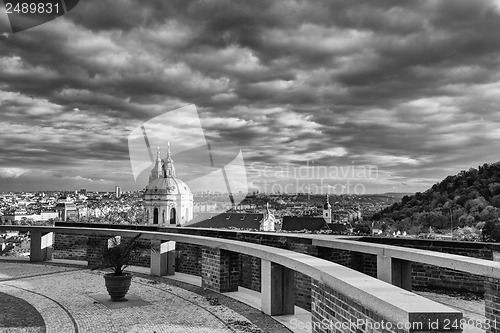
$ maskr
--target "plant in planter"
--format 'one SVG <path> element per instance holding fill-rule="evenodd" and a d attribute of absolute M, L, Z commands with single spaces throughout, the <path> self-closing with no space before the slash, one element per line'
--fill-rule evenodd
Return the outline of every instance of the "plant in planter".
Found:
<path fill-rule="evenodd" d="M 127 242 L 121 243 L 116 237 L 112 239 L 111 244 L 105 244 L 103 249 L 101 262 L 99 264 L 92 268 L 92 270 L 99 269 L 111 269 L 113 273 L 108 273 L 104 275 L 105 283 L 108 292 L 111 297 L 111 301 L 126 301 L 125 296 L 127 293 L 131 284 L 132 274 L 124 271 L 128 266 L 132 255 L 137 245 L 137 241 L 141 235 L 140 233 Z"/>

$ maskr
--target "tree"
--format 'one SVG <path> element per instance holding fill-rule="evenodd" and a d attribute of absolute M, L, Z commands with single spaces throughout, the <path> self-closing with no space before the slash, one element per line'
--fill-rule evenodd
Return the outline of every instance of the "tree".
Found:
<path fill-rule="evenodd" d="M 403 219 L 395 222 L 394 226 L 397 231 L 406 232 L 404 231 L 409 232 L 413 225 L 410 218 L 407 217 Z"/>
<path fill-rule="evenodd" d="M 363 223 L 356 223 L 353 228 L 353 232 L 357 234 L 367 235 L 371 235 L 372 230 L 369 224 Z"/>
<path fill-rule="evenodd" d="M 458 226 L 460 227 L 471 226 L 474 224 L 475 220 L 476 219 L 472 216 L 468 214 L 463 214 L 465 215 L 460 216 L 458 220 Z"/>
<path fill-rule="evenodd" d="M 465 208 L 468 210 L 469 214 L 480 213 L 487 205 L 486 201 L 483 197 L 480 197 L 466 201 Z"/>
<path fill-rule="evenodd" d="M 448 223 L 448 219 L 440 213 L 434 212 L 423 212 L 418 215 L 417 222 L 420 226 L 424 227 L 432 227 L 437 229 L 441 229 L 445 227 Z"/>
<path fill-rule="evenodd" d="M 454 234 L 454 239 L 462 241 L 479 241 L 481 237 L 480 236 L 479 230 L 473 227 L 465 227 L 463 228 L 458 228 L 458 229 L 454 231 L 453 236 Z"/>
<path fill-rule="evenodd" d="M 500 209 L 492 206 L 487 206 L 484 210 L 479 213 L 479 219 L 483 221 L 495 220 L 499 218 L 500 216 Z"/>
<path fill-rule="evenodd" d="M 500 208 L 500 194 L 498 195 L 493 196 L 490 200 L 491 205 L 495 207 Z"/>
<path fill-rule="evenodd" d="M 490 242 L 499 242 L 500 240 L 500 225 L 498 221 L 496 220 L 492 220 L 494 221 L 487 221 L 484 226 L 482 230 L 483 241 L 484 240 Z"/>

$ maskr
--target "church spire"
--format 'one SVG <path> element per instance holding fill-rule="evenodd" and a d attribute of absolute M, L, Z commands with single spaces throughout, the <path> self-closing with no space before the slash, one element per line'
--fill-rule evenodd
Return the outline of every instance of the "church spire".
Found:
<path fill-rule="evenodd" d="M 324 209 L 331 209 L 331 206 L 329 202 L 329 196 L 327 192 L 326 196 L 326 200 L 324 205 Z"/>
<path fill-rule="evenodd" d="M 167 156 L 165 160 L 165 176 L 168 177 L 176 177 L 175 170 L 175 166 L 174 168 L 173 161 L 171 155 L 170 146 L 170 142 L 168 142 Z"/>
<path fill-rule="evenodd" d="M 155 179 L 162 178 L 163 176 L 163 169 L 161 156 L 160 151 L 160 147 L 158 147 L 157 150 L 157 157 L 155 161 L 155 164 L 152 170 L 151 174 L 149 178 L 150 181 Z"/>

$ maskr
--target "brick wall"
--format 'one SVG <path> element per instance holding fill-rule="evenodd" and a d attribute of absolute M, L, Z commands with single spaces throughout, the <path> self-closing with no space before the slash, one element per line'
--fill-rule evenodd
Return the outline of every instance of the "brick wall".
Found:
<path fill-rule="evenodd" d="M 321 247 L 317 247 L 318 256 L 319 258 L 327 260 L 347 267 L 354 268 L 352 267 L 352 263 L 353 261 L 352 256 L 354 252 L 342 250 L 338 250 Z"/>
<path fill-rule="evenodd" d="M 94 267 L 98 265 L 102 262 L 102 255 L 103 249 L 108 243 L 109 236 L 88 236 L 87 249 L 87 258 L 89 267 Z"/>
<path fill-rule="evenodd" d="M 53 254 L 53 258 L 56 259 L 84 260 L 87 260 L 87 244 L 88 236 L 71 235 L 67 234 L 56 233 L 54 237 Z"/>
<path fill-rule="evenodd" d="M 261 259 L 252 256 L 241 254 L 240 257 L 240 286 L 249 289 L 260 292 L 261 290 Z"/>
<path fill-rule="evenodd" d="M 390 330 L 380 329 L 368 330 L 367 327 L 363 327 L 362 323 L 367 323 L 370 321 L 381 323 L 384 319 L 372 311 L 368 310 L 360 304 L 353 301 L 346 296 L 335 291 L 326 285 L 315 280 L 312 280 L 312 305 L 311 310 L 312 322 L 317 324 L 312 327 L 312 333 L 326 333 L 335 332 L 354 333 L 363 332 L 384 333 L 388 332 L 395 333 L 397 330 Z M 402 330 L 401 332 L 409 332 L 409 330 Z"/>
<path fill-rule="evenodd" d="M 202 286 L 209 289 L 221 292 L 237 291 L 240 278 L 239 270 L 240 266 L 238 253 L 231 252 L 225 250 L 202 247 L 202 258 L 201 262 L 202 272 Z"/>
<path fill-rule="evenodd" d="M 53 257 L 56 259 L 87 260 L 89 267 L 93 267 L 99 264 L 102 258 L 102 253 L 104 246 L 107 246 L 108 240 L 114 235 L 85 236 L 56 233 L 55 237 Z M 130 265 L 138 266 L 149 267 L 150 263 L 150 254 L 151 246 L 150 240 L 138 240 L 136 243 L 136 248 L 131 257 Z M 132 238 L 122 237 L 120 242 L 126 242 Z"/>
<path fill-rule="evenodd" d="M 151 240 L 145 240 L 139 239 L 136 243 L 135 249 L 132 253 L 131 258 L 129 265 L 146 267 L 150 267 L 151 253 Z M 132 238 L 122 237 L 121 242 L 127 242 Z"/>
<path fill-rule="evenodd" d="M 295 305 L 307 310 L 310 311 L 311 307 L 311 278 L 304 274 L 297 272 L 295 274 Z M 307 254 L 318 257 L 318 247 L 307 244 L 295 243 L 287 243 L 287 249 L 297 252 Z"/>
<path fill-rule="evenodd" d="M 462 291 L 472 292 L 478 294 L 484 294 L 484 277 L 436 266 L 416 263 L 412 263 L 412 287 L 425 287 L 430 289 Z"/>
<path fill-rule="evenodd" d="M 349 296 L 336 291 L 324 284 L 318 281 L 313 279 L 311 292 L 312 300 L 311 313 L 313 325 L 312 330 L 313 333 L 328 333 L 332 332 L 355 333 L 379 333 L 430 332 L 429 323 L 440 323 L 442 327 L 433 327 L 432 332 L 460 332 L 462 331 L 447 330 L 442 326 L 447 322 L 442 319 L 440 314 L 425 314 L 424 318 L 416 314 L 415 319 L 408 318 L 408 323 L 398 323 L 390 321 L 375 311 L 369 309 L 359 303 L 352 300 Z M 458 323 L 462 316 L 456 316 Z M 446 317 L 453 322 L 454 317 Z"/>
<path fill-rule="evenodd" d="M 487 322 L 486 333 L 495 333 L 500 332 L 500 279 L 486 278 L 485 283 L 485 315 Z"/>
<path fill-rule="evenodd" d="M 484 278 L 480 276 L 435 266 L 417 263 L 412 263 L 412 287 L 425 287 L 431 289 L 463 291 L 468 291 L 480 294 L 484 294 Z M 471 257 L 489 260 L 493 260 L 494 253 L 500 250 L 500 244 L 473 242 L 465 242 L 434 240 L 409 239 L 399 238 L 365 237 L 362 241 L 374 243 L 421 249 Z"/>
<path fill-rule="evenodd" d="M 231 239 L 270 246 L 318 256 L 318 248 L 311 245 L 310 239 L 305 239 L 297 238 L 291 239 L 281 234 L 255 234 L 241 233 L 236 231 L 206 230 L 178 229 L 180 233 L 185 233 L 194 234 L 202 236 Z M 201 276 L 201 269 L 200 264 L 201 254 L 201 250 L 199 246 L 178 243 L 177 248 L 176 271 Z M 240 254 L 239 263 L 240 261 L 240 285 L 249 289 L 260 292 L 261 290 L 261 272 L 260 259 Z M 311 279 L 303 274 L 295 274 L 295 305 L 310 311 L 311 298 L 310 297 Z"/>
<path fill-rule="evenodd" d="M 176 251 L 177 255 L 175 265 L 175 270 L 178 272 L 197 276 L 201 276 L 201 266 L 202 252 L 200 246 L 184 243 L 178 242 L 176 244 Z"/>

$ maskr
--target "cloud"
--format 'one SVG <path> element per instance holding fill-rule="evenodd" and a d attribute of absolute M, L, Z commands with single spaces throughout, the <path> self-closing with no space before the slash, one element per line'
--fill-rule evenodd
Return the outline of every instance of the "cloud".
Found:
<path fill-rule="evenodd" d="M 497 70 L 500 64 L 500 15 L 498 1 L 427 0 L 415 2 L 385 1 L 374 3 L 364 1 L 294 0 L 263 1 L 150 1 L 139 6 L 133 1 L 88 0 L 80 3 L 67 15 L 35 28 L 0 38 L 0 130 L 2 169 L 23 168 L 28 163 L 32 169 L 50 170 L 52 176 L 36 180 L 21 173 L 16 180 L 25 182 L 24 188 L 56 184 L 55 173 L 68 177 L 66 183 L 81 186 L 86 180 L 104 179 L 107 187 L 117 181 L 137 190 L 146 184 L 133 184 L 128 161 L 127 136 L 133 128 L 158 115 L 192 103 L 197 105 L 205 132 L 209 140 L 232 141 L 241 146 L 249 163 L 264 165 L 298 165 L 310 160 L 319 165 L 376 165 L 397 177 L 408 179 L 405 191 L 424 190 L 428 183 L 464 169 L 498 159 L 500 75 Z M 369 185 L 378 191 L 395 184 Z M 2 183 L 3 188 L 15 189 L 19 183 Z M 85 186 L 98 186 L 94 180 Z"/>
<path fill-rule="evenodd" d="M 3 178 L 17 178 L 19 177 L 27 171 L 21 168 L 0 168 L 0 177 Z"/>

